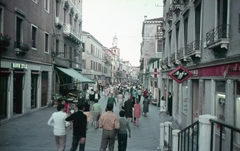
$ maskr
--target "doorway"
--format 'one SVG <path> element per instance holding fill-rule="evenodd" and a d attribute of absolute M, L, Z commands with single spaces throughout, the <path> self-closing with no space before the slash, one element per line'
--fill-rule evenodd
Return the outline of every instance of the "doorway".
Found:
<path fill-rule="evenodd" d="M 14 73 L 13 84 L 13 113 L 16 114 L 22 114 L 22 97 L 23 95 L 22 96 L 23 91 L 22 93 L 23 87 L 23 74 L 24 72 L 19 73 L 21 72 L 17 73 Z"/>

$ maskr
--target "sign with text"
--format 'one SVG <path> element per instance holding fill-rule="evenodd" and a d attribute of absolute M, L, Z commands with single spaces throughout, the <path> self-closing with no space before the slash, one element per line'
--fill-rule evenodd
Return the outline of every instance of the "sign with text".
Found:
<path fill-rule="evenodd" d="M 27 69 L 27 64 L 22 64 L 16 63 L 12 63 L 12 68 L 26 69 Z"/>
<path fill-rule="evenodd" d="M 176 81 L 176 82 L 181 83 L 188 79 L 188 78 L 192 76 L 192 73 L 190 72 L 186 69 L 181 66 L 178 67 L 169 73 L 168 76 L 169 76 Z"/>

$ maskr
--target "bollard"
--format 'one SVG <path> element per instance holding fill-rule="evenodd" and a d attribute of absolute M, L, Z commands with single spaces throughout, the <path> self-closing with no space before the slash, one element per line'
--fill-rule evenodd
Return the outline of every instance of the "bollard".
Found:
<path fill-rule="evenodd" d="M 178 132 L 180 132 L 180 130 L 173 130 L 172 133 L 172 151 L 178 151 Z"/>
<path fill-rule="evenodd" d="M 160 123 L 160 135 L 159 144 L 159 148 L 162 149 L 164 148 L 164 123 Z"/>
<path fill-rule="evenodd" d="M 210 115 L 200 115 L 199 118 L 199 151 L 209 151 L 210 149 L 210 141 L 211 143 L 210 139 L 211 137 L 210 138 L 211 130 L 211 124 L 209 120 L 210 119 L 215 119 L 216 121 L 217 117 L 216 116 Z"/>
<path fill-rule="evenodd" d="M 169 133 L 169 128 L 170 130 L 169 126 L 172 126 L 172 122 L 164 122 L 164 127 L 165 125 L 164 131 L 164 135 L 165 133 L 164 138 L 164 146 L 168 146 L 169 144 L 169 136 L 170 138 Z"/>

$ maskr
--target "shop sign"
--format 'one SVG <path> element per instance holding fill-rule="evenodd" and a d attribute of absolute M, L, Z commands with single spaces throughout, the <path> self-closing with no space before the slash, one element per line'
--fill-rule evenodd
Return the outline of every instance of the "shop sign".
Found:
<path fill-rule="evenodd" d="M 12 63 L 12 68 L 26 69 L 27 69 L 27 64 L 22 64 L 16 63 Z"/>
<path fill-rule="evenodd" d="M 181 66 L 178 67 L 169 73 L 168 76 L 169 76 L 176 81 L 176 82 L 181 83 L 188 79 L 188 78 L 192 76 L 192 73 L 190 72 L 186 69 Z"/>
<path fill-rule="evenodd" d="M 159 70 L 158 72 L 159 69 L 156 68 L 152 69 L 152 70 L 151 74 L 153 78 L 158 78 L 158 77 L 160 74 Z"/>

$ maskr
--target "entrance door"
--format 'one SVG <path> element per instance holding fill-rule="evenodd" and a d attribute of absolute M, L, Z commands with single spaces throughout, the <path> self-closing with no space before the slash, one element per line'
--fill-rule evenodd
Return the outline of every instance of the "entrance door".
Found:
<path fill-rule="evenodd" d="M 23 74 L 16 74 L 15 72 L 13 80 L 13 113 L 18 114 L 22 114 L 22 98 L 23 82 Z"/>
<path fill-rule="evenodd" d="M 0 119 L 3 119 L 7 117 L 7 98 L 8 82 L 8 74 L 2 74 L 1 72 L 0 85 Z"/>
<path fill-rule="evenodd" d="M 46 106 L 47 105 L 47 101 L 48 87 L 48 72 L 44 71 L 43 73 L 42 71 L 42 86 L 41 90 L 42 94 L 41 99 L 41 106 Z"/>

